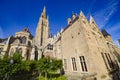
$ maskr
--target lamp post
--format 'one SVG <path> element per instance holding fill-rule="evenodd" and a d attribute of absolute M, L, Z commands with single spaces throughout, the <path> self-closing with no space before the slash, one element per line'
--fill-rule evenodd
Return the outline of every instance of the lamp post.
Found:
<path fill-rule="evenodd" d="M 50 59 L 50 72 L 51 72 L 50 76 L 50 80 L 52 80 L 52 59 Z"/>

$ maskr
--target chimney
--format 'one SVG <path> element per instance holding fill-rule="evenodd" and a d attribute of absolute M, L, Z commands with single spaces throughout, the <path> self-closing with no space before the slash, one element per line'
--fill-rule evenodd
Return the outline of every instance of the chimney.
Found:
<path fill-rule="evenodd" d="M 71 21 L 71 19 L 70 18 L 67 19 L 68 23 L 68 25 Z"/>
<path fill-rule="evenodd" d="M 72 20 L 73 20 L 77 17 L 76 16 L 73 12 L 72 16 Z"/>

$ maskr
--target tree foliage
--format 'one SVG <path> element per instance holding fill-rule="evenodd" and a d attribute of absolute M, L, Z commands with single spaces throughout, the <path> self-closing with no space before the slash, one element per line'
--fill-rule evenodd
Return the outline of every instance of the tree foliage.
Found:
<path fill-rule="evenodd" d="M 41 60 L 35 61 L 25 61 L 21 59 L 23 59 L 21 55 L 22 54 L 17 53 L 13 53 L 15 54 L 11 57 L 5 57 L 1 59 L 0 57 L 0 79 L 2 79 L 6 77 L 8 77 L 8 75 L 11 76 L 13 75 L 13 77 L 15 76 L 19 76 L 27 73 L 28 75 L 30 72 L 31 76 L 34 72 L 35 75 L 37 72 L 43 73 L 45 73 L 49 74 L 51 72 L 55 72 L 60 69 L 61 69 L 63 65 L 62 64 L 62 60 L 58 60 L 53 58 L 48 57 L 44 58 L 39 59 Z M 9 62 L 12 60 L 13 60 L 13 63 Z"/>
<path fill-rule="evenodd" d="M 29 71 L 30 69 L 30 65 L 29 67 L 30 64 L 25 61 L 22 61 L 22 57 L 21 54 L 17 53 L 14 53 L 13 57 L 5 57 L 2 59 L 0 59 L 0 78 L 4 78 L 9 76 L 7 75 L 10 75 L 18 73 L 21 71 Z M 13 60 L 13 63 L 10 62 L 10 60 Z"/>
<path fill-rule="evenodd" d="M 62 60 L 58 60 L 53 58 L 47 57 L 46 58 L 42 58 L 38 61 L 36 65 L 36 69 L 42 73 L 48 72 L 47 73 L 51 72 L 55 72 L 59 69 L 61 69 L 63 65 L 62 64 Z"/>

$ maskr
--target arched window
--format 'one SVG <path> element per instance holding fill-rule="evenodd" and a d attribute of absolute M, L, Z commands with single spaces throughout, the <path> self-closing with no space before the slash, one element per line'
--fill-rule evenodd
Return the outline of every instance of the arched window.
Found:
<path fill-rule="evenodd" d="M 38 52 L 36 48 L 35 50 L 35 55 L 34 60 L 38 61 L 36 60 L 38 60 Z"/>
<path fill-rule="evenodd" d="M 35 55 L 34 60 L 38 60 L 38 51 L 35 51 Z"/>
<path fill-rule="evenodd" d="M 22 36 L 21 42 L 22 44 L 26 44 L 26 40 L 27 40 L 25 36 L 23 38 Z"/>
<path fill-rule="evenodd" d="M 34 60 L 38 60 L 38 54 L 37 47 L 35 47 L 35 55 Z"/>

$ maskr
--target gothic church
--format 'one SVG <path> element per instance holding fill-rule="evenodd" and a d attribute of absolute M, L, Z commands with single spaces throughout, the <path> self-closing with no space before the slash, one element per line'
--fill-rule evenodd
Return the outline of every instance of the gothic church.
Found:
<path fill-rule="evenodd" d="M 75 79 L 77 77 L 86 77 L 86 80 L 120 80 L 120 48 L 114 44 L 111 37 L 109 33 L 105 30 L 100 31 L 92 16 L 90 16 L 90 20 L 88 21 L 82 11 L 78 15 L 74 14 L 72 14 L 72 18 L 68 18 L 68 24 L 65 29 L 61 29 L 59 33 L 58 33 L 52 37 L 50 31 L 48 18 L 46 14 L 46 8 L 44 7 L 43 11 L 39 19 L 39 21 L 36 30 L 36 34 L 34 38 L 27 27 L 19 32 L 16 32 L 15 35 L 4 39 L 0 39 L 0 58 L 4 55 L 11 56 L 16 52 L 21 54 L 24 58 L 24 60 L 38 60 L 42 57 L 50 56 L 51 57 L 64 60 L 63 61 L 63 67 L 66 76 L 69 76 Z"/>

